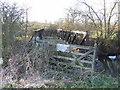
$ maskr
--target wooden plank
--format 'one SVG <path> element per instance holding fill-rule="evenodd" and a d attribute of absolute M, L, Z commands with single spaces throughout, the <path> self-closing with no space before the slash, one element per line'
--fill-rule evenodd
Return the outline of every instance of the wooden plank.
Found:
<path fill-rule="evenodd" d="M 86 52 L 85 54 L 78 58 L 76 59 L 79 60 L 80 60 L 89 54 L 93 52 L 93 50 Z"/>
<path fill-rule="evenodd" d="M 94 47 L 95 47 L 94 51 L 93 56 L 92 69 L 92 74 L 94 71 L 94 67 L 95 63 L 96 53 L 97 44 L 95 42 Z"/>
<path fill-rule="evenodd" d="M 94 49 L 94 47 L 90 46 L 76 45 L 74 45 L 70 44 L 69 43 L 71 49 L 74 48 L 87 49 L 87 50 L 92 49 Z M 45 43 L 56 46 L 56 43 L 51 42 L 47 41 L 42 41 L 41 39 L 41 42 Z M 65 45 L 69 45 L 67 44 L 65 44 Z"/>
<path fill-rule="evenodd" d="M 85 63 L 92 64 L 93 62 L 93 61 L 81 60 L 78 62 Z"/>
<path fill-rule="evenodd" d="M 93 49 L 95 48 L 91 46 L 87 46 L 77 45 L 71 45 L 70 43 L 70 47 L 71 49 L 74 48 L 86 49 L 89 50 L 89 49 Z"/>
<path fill-rule="evenodd" d="M 57 61 L 53 59 L 54 60 L 49 60 L 49 62 L 57 64 L 59 62 Z"/>
<path fill-rule="evenodd" d="M 57 63 L 59 64 L 66 65 L 66 67 L 71 67 L 84 69 L 92 69 L 90 68 L 84 67 L 79 65 L 71 64 L 64 63 L 62 62 Z"/>
<path fill-rule="evenodd" d="M 58 62 L 58 64 L 67 65 L 67 63 L 62 62 Z"/>
<path fill-rule="evenodd" d="M 91 71 L 92 69 L 91 68 L 83 67 L 82 69 L 88 70 Z"/>
<path fill-rule="evenodd" d="M 80 56 L 85 55 L 85 53 L 75 52 L 70 52 L 71 54 L 78 55 L 82 55 Z M 90 54 L 87 56 L 94 57 L 92 56 L 94 55 Z"/>
<path fill-rule="evenodd" d="M 80 56 L 84 55 L 84 53 L 74 52 L 73 51 L 69 53 L 76 55 L 82 55 Z"/>
<path fill-rule="evenodd" d="M 66 67 L 70 67 L 83 69 L 88 70 L 93 70 L 91 68 L 85 67 L 78 65 L 72 64 L 68 64 L 61 62 L 59 62 L 59 64 L 66 65 Z"/>
<path fill-rule="evenodd" d="M 60 56 L 52 56 L 55 58 L 64 59 L 72 61 L 75 61 L 77 59 L 68 57 Z"/>
<path fill-rule="evenodd" d="M 77 65 L 73 64 L 75 65 L 71 65 L 71 67 L 77 68 L 81 68 L 82 70 L 82 66 Z"/>

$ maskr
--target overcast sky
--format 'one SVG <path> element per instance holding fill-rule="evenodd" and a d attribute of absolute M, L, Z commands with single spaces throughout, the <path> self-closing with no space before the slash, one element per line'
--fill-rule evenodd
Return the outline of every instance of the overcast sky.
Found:
<path fill-rule="evenodd" d="M 25 6 L 30 7 L 29 12 L 29 21 L 34 21 L 45 22 L 45 21 L 49 22 L 53 22 L 59 19 L 60 18 L 66 17 L 65 16 L 66 11 L 67 13 L 66 9 L 72 7 L 77 7 L 77 3 L 76 5 L 77 0 L 1 0 L 4 1 L 15 2 L 19 4 L 20 5 L 24 6 L 25 8 Z M 96 8 L 99 8 L 100 7 L 102 3 L 100 3 L 104 0 L 85 0 L 89 3 L 97 5 Z M 114 0 L 105 0 L 110 2 L 112 1 L 116 1 Z"/>
<path fill-rule="evenodd" d="M 66 10 L 65 9 L 73 6 L 75 1 L 76 0 L 5 0 L 11 2 L 15 2 L 19 3 L 19 5 L 30 7 L 29 12 L 29 17 L 28 17 L 30 21 L 36 21 L 45 22 L 45 21 L 49 22 L 53 22 L 59 19 L 59 18 L 63 18 L 65 15 Z"/>

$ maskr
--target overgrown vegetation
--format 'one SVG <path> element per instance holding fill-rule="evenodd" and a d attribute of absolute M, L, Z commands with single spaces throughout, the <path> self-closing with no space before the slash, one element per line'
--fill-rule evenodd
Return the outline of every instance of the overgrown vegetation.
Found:
<path fill-rule="evenodd" d="M 58 70 L 52 68 L 52 65 L 49 64 L 50 57 L 53 53 L 49 51 L 52 49 L 46 44 L 48 43 L 41 44 L 37 47 L 29 41 L 32 36 L 33 32 L 33 30 L 45 28 L 44 38 L 48 37 L 47 36 L 51 37 L 56 37 L 57 35 L 57 29 L 60 28 L 70 30 L 81 30 L 85 31 L 87 30 L 92 38 L 97 38 L 99 46 L 100 45 L 101 46 L 105 53 L 114 52 L 114 53 L 118 52 L 119 54 L 120 38 L 120 31 L 117 27 L 118 23 L 118 19 L 117 16 L 114 22 L 115 23 L 111 23 L 112 17 L 117 13 L 114 13 L 115 8 L 117 5 L 116 1 L 108 14 L 106 12 L 106 6 L 105 0 L 103 0 L 104 2 L 104 6 L 102 11 L 98 13 L 94 9 L 93 7 L 86 2 L 79 2 L 87 8 L 85 12 L 79 9 L 70 8 L 69 7 L 67 16 L 63 19 L 58 20 L 54 24 L 48 23 L 32 22 L 28 22 L 25 20 L 26 16 L 26 9 L 20 7 L 16 4 L 10 4 L 6 2 L 2 2 L 1 6 L 2 16 L 3 16 L 2 29 L 3 52 L 3 56 L 2 57 L 4 60 L 3 68 L 3 72 L 1 71 L 0 73 L 2 80 L 0 88 L 27 88 L 31 87 L 38 88 L 117 88 L 119 83 L 118 81 L 118 77 L 116 76 L 107 75 L 103 73 L 101 73 L 102 71 L 93 74 L 93 76 L 89 73 L 82 75 L 79 74 L 78 71 L 71 73 L 70 73 L 63 71 L 56 71 Z M 119 61 L 114 64 L 116 70 L 120 71 Z M 58 41 L 54 43 L 61 43 L 61 41 Z M 103 16 L 99 15 L 103 12 Z M 44 80 L 48 80 L 48 82 L 46 81 Z M 104 68 L 101 69 L 104 70 Z"/>
<path fill-rule="evenodd" d="M 14 38 L 17 36 L 21 36 L 21 33 L 25 33 L 24 24 L 25 20 L 24 22 L 25 15 L 25 11 L 26 12 L 24 8 L 18 6 L 16 3 L 10 4 L 7 2 L 0 2 L 1 4 L 1 9 L 0 7 L 2 14 L 3 18 L 1 19 L 3 19 L 2 26 L 2 36 L 3 52 L 3 57 L 4 61 L 6 64 L 7 60 L 6 62 L 5 60 L 9 59 L 9 57 L 11 53 L 11 47 L 16 39 Z"/>
<path fill-rule="evenodd" d="M 76 69 L 76 71 L 71 69 L 70 71 L 59 70 L 56 68 L 52 68 L 55 66 L 49 64 L 49 59 L 52 55 L 52 49 L 54 49 L 54 47 L 50 46 L 49 47 L 47 43 L 43 44 L 40 44 L 39 47 L 35 47 L 37 46 L 31 43 L 30 42 L 26 44 L 26 43 L 18 41 L 15 45 L 17 44 L 17 46 L 12 46 L 15 48 L 13 49 L 12 50 L 12 54 L 9 60 L 9 62 L 7 62 L 8 66 L 4 68 L 4 70 L 2 80 L 2 88 L 27 88 L 31 87 L 36 88 L 117 88 L 118 86 L 118 77 L 113 77 L 110 75 L 106 75 L 101 72 L 94 73 L 92 76 L 92 74 L 88 72 L 88 73 L 81 74 L 80 75 L 79 70 Z M 51 41 L 55 39 L 53 39 L 48 40 Z M 61 41 L 58 41 L 54 43 L 57 43 Z M 104 70 L 103 68 L 102 70 Z"/>

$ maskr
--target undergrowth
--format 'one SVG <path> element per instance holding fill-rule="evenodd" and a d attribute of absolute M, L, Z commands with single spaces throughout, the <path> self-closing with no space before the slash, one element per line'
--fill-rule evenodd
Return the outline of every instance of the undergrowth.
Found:
<path fill-rule="evenodd" d="M 119 85 L 118 81 L 118 78 L 116 77 L 106 76 L 108 75 L 96 73 L 92 76 L 90 75 L 82 76 L 78 76 L 77 74 L 77 76 L 74 74 L 75 75 L 71 74 L 63 73 L 54 71 L 54 72 L 46 74 L 49 76 L 51 75 L 52 76 L 48 78 L 53 78 L 53 76 L 56 81 L 56 78 L 59 83 L 56 87 L 52 86 L 48 87 L 49 88 L 118 88 L 118 83 Z"/>
<path fill-rule="evenodd" d="M 64 74 L 60 75 L 63 77 L 60 77 L 59 73 L 60 74 L 62 73 L 56 72 L 58 73 L 54 72 L 56 73 L 54 74 L 52 74 L 51 75 L 53 76 L 49 77 L 48 77 L 50 74 L 50 73 L 48 74 L 47 72 L 48 76 L 46 74 L 46 77 L 50 78 L 48 79 L 54 78 L 55 81 L 57 81 L 56 85 L 46 85 L 46 84 L 41 86 L 35 87 L 33 88 L 118 88 L 118 78 L 114 78 L 110 76 L 107 76 L 102 74 L 91 76 L 87 76 L 83 77 L 85 76 L 78 78 L 80 79 L 73 78 L 71 75 L 71 77 L 69 76 L 68 78 L 66 74 Z M 6 84 L 1 88 L 17 88 L 17 86 L 10 84 L 12 83 L 8 83 Z M 58 75 L 59 76 L 55 75 L 56 74 L 59 74 Z M 66 79 L 64 78 L 67 77 Z"/>
<path fill-rule="evenodd" d="M 54 82 L 52 83 L 44 83 L 43 85 L 33 86 L 31 87 L 36 88 L 118 88 L 118 79 L 117 77 L 113 77 L 109 75 L 107 75 L 100 73 L 94 73 L 93 75 L 89 74 L 83 74 L 83 75 L 78 72 L 80 71 L 74 72 L 74 71 L 70 73 L 63 70 L 61 71 L 57 71 L 55 68 L 54 70 L 50 68 L 49 69 L 50 65 L 48 63 L 49 58 L 52 54 L 49 49 L 50 49 L 46 43 L 43 47 L 41 44 L 39 49 L 36 47 L 35 49 L 31 44 L 25 47 L 21 46 L 23 47 L 19 50 L 15 49 L 15 46 L 14 49 L 16 51 L 18 51 L 12 54 L 15 55 L 11 57 L 11 60 L 15 63 L 8 63 L 8 68 L 6 68 L 6 72 L 4 74 L 3 79 L 6 79 L 8 74 L 9 77 L 9 75 L 13 78 L 10 78 L 10 80 L 14 79 L 15 81 L 16 79 L 18 83 L 20 79 L 27 78 L 28 78 L 35 75 L 36 71 L 40 72 L 38 76 L 50 81 L 50 80 L 54 80 Z M 24 86 L 22 87 L 17 86 L 17 84 L 15 83 L 8 82 L 1 86 L 0 87 L 1 88 L 25 88 Z M 13 54 L 17 53 L 16 55 Z M 34 83 L 36 83 L 35 81 Z"/>

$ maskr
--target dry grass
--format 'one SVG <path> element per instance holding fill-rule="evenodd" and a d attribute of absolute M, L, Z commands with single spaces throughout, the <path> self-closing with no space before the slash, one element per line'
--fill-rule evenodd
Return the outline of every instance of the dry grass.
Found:
<path fill-rule="evenodd" d="M 2 72 L 1 71 L 2 75 L 2 81 L 4 82 L 0 82 L 5 84 L 5 82 L 8 83 L 13 83 L 18 82 L 23 79 L 26 80 L 29 78 L 27 77 L 33 77 L 36 73 L 40 73 L 37 75 L 41 76 L 39 75 L 41 74 L 48 70 L 48 63 L 49 59 L 48 54 L 49 56 L 48 52 L 49 53 L 47 49 L 47 46 L 43 44 L 38 47 L 36 47 L 30 43 L 30 42 L 26 44 L 24 43 L 17 42 L 15 45 L 16 46 L 13 46 L 11 50 L 12 50 L 12 52 L 11 57 L 7 60 L 7 64 L 8 66 L 4 68 Z M 17 44 L 19 45 L 16 45 Z"/>
<path fill-rule="evenodd" d="M 108 81 L 108 77 L 94 76 L 91 78 L 92 77 L 86 74 L 82 76 L 79 76 L 81 75 L 77 73 L 80 71 L 76 70 L 76 73 L 72 72 L 73 73 L 68 73 L 64 71 L 57 71 L 56 69 L 52 69 L 51 70 L 52 66 L 49 66 L 49 59 L 52 54 L 51 51 L 52 47 L 53 48 L 55 47 L 50 46 L 46 43 L 40 44 L 39 47 L 36 47 L 30 43 L 16 42 L 12 49 L 11 48 L 12 52 L 11 56 L 9 60 L 10 61 L 12 62 L 8 62 L 8 66 L 0 71 L 1 80 L 0 82 L 0 86 L 8 88 L 10 87 L 23 88 L 28 88 L 32 87 L 34 88 L 39 87 L 43 87 L 47 88 L 52 87 L 52 88 L 56 87 L 67 88 L 73 88 L 71 87 L 79 88 L 83 87 L 84 88 L 88 87 L 87 88 L 91 87 L 91 83 L 92 81 L 95 85 L 95 87 L 100 87 L 101 84 L 102 86 L 103 87 L 107 87 L 111 86 Z M 56 38 L 56 41 L 53 42 L 53 38 L 51 39 L 46 39 L 46 41 L 49 41 L 53 43 L 57 43 L 59 42 Z M 116 86 L 117 86 L 117 80 L 114 85 L 114 83 L 111 85 Z M 112 76 L 109 80 L 115 81 L 116 79 L 111 80 Z M 65 42 L 60 42 L 62 43 L 64 43 Z M 106 79 L 106 81 L 103 80 Z M 92 79 L 95 78 L 94 80 Z M 100 81 L 101 79 L 101 82 L 98 81 Z M 105 83 L 106 85 L 104 85 Z M 99 79 L 100 77 L 100 80 Z M 107 81 L 107 84 L 106 83 Z"/>

